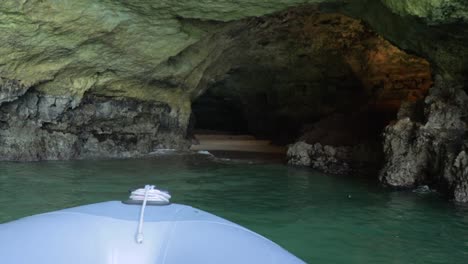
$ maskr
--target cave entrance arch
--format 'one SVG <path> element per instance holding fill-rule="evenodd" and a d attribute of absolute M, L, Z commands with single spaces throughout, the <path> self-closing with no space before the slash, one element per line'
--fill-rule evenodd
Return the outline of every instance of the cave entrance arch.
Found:
<path fill-rule="evenodd" d="M 424 97 L 432 83 L 430 66 L 427 61 L 404 52 L 375 33 L 362 22 L 338 13 L 324 13 L 315 8 L 301 7 L 262 17 L 232 22 L 211 38 L 213 55 L 207 58 L 208 63 L 198 87 L 203 93 L 194 100 L 192 105 L 195 129 L 227 130 L 235 134 L 251 134 L 259 138 L 266 138 L 281 144 L 292 143 L 302 135 L 301 139 L 308 142 L 335 145 L 358 144 L 360 140 L 372 137 L 378 139 L 383 128 L 396 114 L 403 101 L 415 102 Z"/>
<path fill-rule="evenodd" d="M 241 100 L 238 96 L 220 93 L 216 93 L 220 88 L 212 88 L 214 89 L 209 89 L 192 103 L 192 118 L 194 133 L 197 134 L 230 134 L 235 135 L 250 134 L 248 127 L 248 123 Z"/>

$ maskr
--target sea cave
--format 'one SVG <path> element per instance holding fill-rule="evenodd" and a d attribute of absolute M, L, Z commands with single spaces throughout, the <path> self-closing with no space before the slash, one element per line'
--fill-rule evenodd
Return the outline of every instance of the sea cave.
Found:
<path fill-rule="evenodd" d="M 275 242 L 307 263 L 459 263 L 467 261 L 468 145 L 468 3 L 463 0 L 302 0 L 240 1 L 70 0 L 3 0 L 0 4 L 0 236 L 0 257 L 15 250 L 2 249 L 2 232 L 7 238 L 9 222 L 25 216 L 109 200 L 123 200 L 119 191 L 152 183 L 170 190 L 177 202 L 195 206 L 239 223 Z M 439 240 L 437 245 L 419 241 L 422 231 L 429 231 L 429 240 Z M 354 240 L 352 233 L 357 236 L 356 248 L 341 242 Z M 320 248 L 324 253 L 313 252 L 308 245 Z M 412 250 L 406 252 L 401 245 L 408 245 Z"/>

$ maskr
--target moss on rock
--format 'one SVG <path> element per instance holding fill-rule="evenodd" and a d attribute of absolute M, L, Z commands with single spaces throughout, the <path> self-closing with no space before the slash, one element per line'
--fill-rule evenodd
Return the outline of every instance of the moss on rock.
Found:
<path fill-rule="evenodd" d="M 459 20 L 468 21 L 468 3 L 464 0 L 390 0 L 383 0 L 381 1 L 395 12 L 403 16 L 408 15 L 419 17 L 424 19 L 432 24 L 444 24 L 459 21 Z"/>

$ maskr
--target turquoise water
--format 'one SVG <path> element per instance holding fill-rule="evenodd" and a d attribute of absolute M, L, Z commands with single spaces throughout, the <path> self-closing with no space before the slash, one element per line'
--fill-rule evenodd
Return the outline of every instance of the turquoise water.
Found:
<path fill-rule="evenodd" d="M 434 193 L 390 192 L 369 179 L 332 176 L 305 169 L 293 168 L 272 162 L 230 161 L 217 159 L 204 155 L 174 155 L 132 160 L 50 162 L 28 163 L 0 163 L 0 223 L 33 214 L 79 205 L 109 200 L 125 200 L 129 188 L 149 183 L 155 183 L 170 190 L 173 195 L 173 202 L 188 204 L 205 210 L 245 226 L 269 238 L 309 263 L 406 263 L 439 263 L 456 264 L 468 263 L 468 208 L 448 202 Z"/>

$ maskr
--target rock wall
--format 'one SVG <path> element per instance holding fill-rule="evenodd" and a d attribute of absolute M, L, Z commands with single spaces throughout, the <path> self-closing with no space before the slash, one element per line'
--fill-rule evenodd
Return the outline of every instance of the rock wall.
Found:
<path fill-rule="evenodd" d="M 337 9 L 346 14 L 361 19 L 370 25 L 375 31 L 400 48 L 427 59 L 431 64 L 435 73 L 449 79 L 456 79 L 462 82 L 468 81 L 467 69 L 468 61 L 468 25 L 468 2 L 464 0 L 354 0 L 345 5 L 338 5 Z"/>
<path fill-rule="evenodd" d="M 61 96 L 48 95 L 31 89 L 16 100 L 2 104 L 0 108 L 0 160 L 19 160 L 23 161 L 75 159 L 111 157 L 131 157 L 146 154 L 160 148 L 185 148 L 189 145 L 185 137 L 186 125 L 185 120 L 166 103 L 144 101 L 128 98 L 114 98 L 91 94 L 87 94 L 83 97 Z"/>
<path fill-rule="evenodd" d="M 288 162 L 291 165 L 307 166 L 327 173 L 336 174 L 347 174 L 352 173 L 352 164 L 354 161 L 351 157 L 352 147 L 336 147 L 328 145 L 323 146 L 319 143 L 312 145 L 302 141 L 295 143 L 289 147 L 287 152 Z"/>

